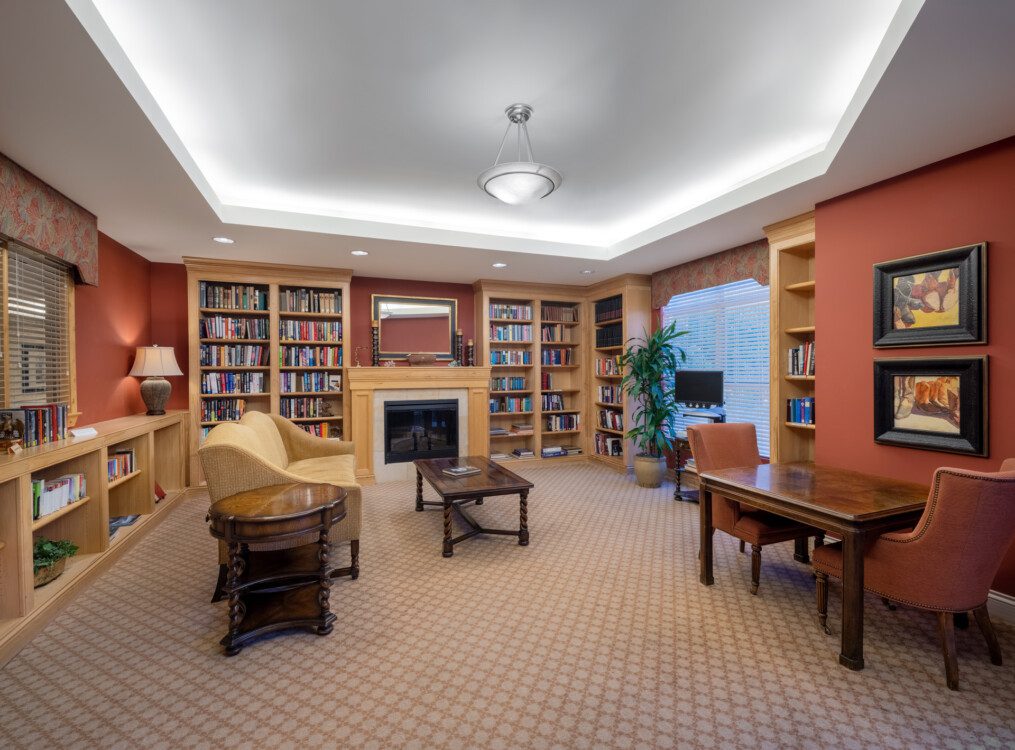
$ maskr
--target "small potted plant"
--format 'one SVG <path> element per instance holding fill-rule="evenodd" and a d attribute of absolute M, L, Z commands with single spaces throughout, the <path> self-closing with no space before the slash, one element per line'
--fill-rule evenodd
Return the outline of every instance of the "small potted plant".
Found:
<path fill-rule="evenodd" d="M 660 487 L 666 470 L 665 455 L 673 448 L 669 422 L 676 409 L 676 401 L 672 386 L 672 379 L 680 364 L 686 360 L 686 353 L 673 342 L 689 332 L 677 330 L 674 322 L 648 335 L 630 339 L 620 361 L 624 374 L 621 383 L 622 390 L 636 402 L 626 437 L 634 442 L 639 451 L 634 460 L 636 481 L 638 486 L 654 488 Z"/>
<path fill-rule="evenodd" d="M 33 552 L 34 574 L 34 587 L 38 588 L 54 580 L 63 573 L 67 558 L 74 555 L 78 550 L 78 546 L 68 540 L 54 541 L 41 537 L 34 544 Z"/>

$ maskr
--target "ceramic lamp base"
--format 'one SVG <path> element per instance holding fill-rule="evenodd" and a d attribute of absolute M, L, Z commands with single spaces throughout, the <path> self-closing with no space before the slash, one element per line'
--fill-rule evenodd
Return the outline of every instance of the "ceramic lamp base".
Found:
<path fill-rule="evenodd" d="M 171 393 L 171 385 L 168 380 L 162 377 L 152 376 L 142 381 L 140 388 L 142 398 L 148 410 L 145 414 L 152 416 L 165 414 L 165 406 Z"/>

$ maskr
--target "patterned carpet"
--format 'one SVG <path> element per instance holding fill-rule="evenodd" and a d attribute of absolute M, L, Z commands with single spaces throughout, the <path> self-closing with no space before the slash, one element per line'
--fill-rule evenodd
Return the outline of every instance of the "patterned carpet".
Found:
<path fill-rule="evenodd" d="M 361 579 L 338 581 L 331 591 L 338 622 L 332 635 L 284 634 L 251 646 L 235 658 L 224 658 L 217 643 L 226 628 L 226 604 L 208 604 L 216 573 L 214 543 L 205 528 L 206 499 L 193 495 L 72 604 L 0 673 L 0 747 L 327 747 L 419 748 L 597 747 L 1015 747 L 1015 630 L 998 626 L 1006 666 L 992 667 L 977 629 L 957 632 L 962 692 L 947 691 L 932 616 L 909 611 L 887 612 L 876 598 L 867 600 L 867 670 L 856 674 L 837 666 L 838 638 L 824 635 L 815 624 L 809 567 L 793 562 L 791 544 L 766 549 L 759 596 L 749 595 L 749 560 L 730 538 L 717 535 L 716 586 L 706 589 L 696 581 L 697 506 L 671 502 L 672 485 L 656 491 L 636 488 L 631 479 L 583 464 L 523 470 L 536 485 L 529 502 L 532 544 L 526 549 L 503 537 L 470 539 L 450 559 L 440 557 L 441 513 L 413 511 L 413 486 L 400 482 L 365 488 Z M 514 526 L 518 504 L 511 499 L 490 499 L 475 515 Z M 840 592 L 832 588 L 830 625 L 838 628 Z"/>

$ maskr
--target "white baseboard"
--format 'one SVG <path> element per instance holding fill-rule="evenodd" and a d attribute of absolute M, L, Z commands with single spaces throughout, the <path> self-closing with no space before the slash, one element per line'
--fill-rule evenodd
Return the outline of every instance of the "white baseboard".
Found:
<path fill-rule="evenodd" d="M 1015 626 L 1015 596 L 1008 595 L 992 589 L 989 595 L 988 600 L 988 610 L 992 618 Z"/>

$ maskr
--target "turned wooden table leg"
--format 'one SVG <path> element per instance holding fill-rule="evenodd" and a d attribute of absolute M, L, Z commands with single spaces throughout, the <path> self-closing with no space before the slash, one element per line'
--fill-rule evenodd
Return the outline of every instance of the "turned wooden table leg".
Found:
<path fill-rule="evenodd" d="M 225 651 L 226 656 L 232 656 L 238 654 L 243 647 L 233 644 L 239 635 L 239 629 L 246 612 L 246 608 L 241 598 L 239 590 L 240 581 L 245 568 L 245 561 L 242 554 L 240 543 L 231 541 L 228 545 L 229 557 L 229 571 L 227 585 L 227 589 L 229 593 L 229 610 L 230 622 Z"/>
<path fill-rule="evenodd" d="M 519 539 L 518 544 L 521 546 L 527 546 L 529 543 L 529 532 L 527 522 L 527 504 L 528 490 L 524 490 L 520 492 L 519 519 Z"/>
<path fill-rule="evenodd" d="M 842 624 L 840 663 L 852 670 L 862 670 L 864 666 L 863 641 L 864 571 L 864 536 L 862 532 L 843 533 Z"/>
<path fill-rule="evenodd" d="M 443 503 L 443 524 L 444 528 L 443 547 L 442 556 L 448 558 L 453 556 L 452 531 L 452 504 L 450 500 L 445 499 Z"/>
<path fill-rule="evenodd" d="M 416 502 L 415 509 L 418 513 L 424 511 L 423 500 L 423 478 L 421 473 L 417 467 L 416 474 Z"/>
<path fill-rule="evenodd" d="M 712 510 L 712 492 L 702 489 L 700 493 L 699 511 L 700 517 L 700 582 L 704 585 L 714 585 L 713 568 L 713 539 Z"/>
<path fill-rule="evenodd" d="M 322 623 L 317 629 L 317 635 L 326 635 L 332 632 L 333 626 L 328 617 L 330 610 L 330 592 L 331 580 L 328 574 L 328 567 L 330 556 L 330 543 L 329 532 L 331 525 L 331 513 L 327 512 L 324 519 L 324 526 L 319 535 L 318 548 L 319 570 L 320 579 L 319 581 L 318 602 L 320 609 L 320 616 Z"/>

